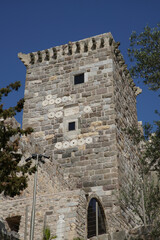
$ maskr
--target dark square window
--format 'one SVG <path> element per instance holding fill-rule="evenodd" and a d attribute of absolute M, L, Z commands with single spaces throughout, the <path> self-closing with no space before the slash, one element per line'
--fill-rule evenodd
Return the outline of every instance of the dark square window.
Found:
<path fill-rule="evenodd" d="M 76 75 L 74 77 L 74 83 L 75 85 L 78 84 L 84 83 L 84 73 Z"/>
<path fill-rule="evenodd" d="M 75 130 L 75 122 L 70 122 L 68 126 L 68 130 L 71 131 Z"/>

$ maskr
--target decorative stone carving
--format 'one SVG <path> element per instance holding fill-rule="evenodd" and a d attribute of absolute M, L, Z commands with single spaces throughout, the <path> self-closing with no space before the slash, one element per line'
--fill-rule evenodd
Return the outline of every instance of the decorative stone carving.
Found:
<path fill-rule="evenodd" d="M 78 145 L 81 146 L 85 144 L 85 143 L 84 139 L 79 139 L 78 141 Z"/>
<path fill-rule="evenodd" d="M 48 115 L 48 118 L 52 119 L 52 117 L 53 119 L 55 115 L 54 112 L 50 112 Z"/>
<path fill-rule="evenodd" d="M 54 98 L 53 100 L 52 98 L 49 102 L 50 105 L 54 104 L 55 102 Z"/>
<path fill-rule="evenodd" d="M 89 137 L 85 139 L 86 144 L 88 144 L 92 143 L 92 139 L 93 138 Z"/>
<path fill-rule="evenodd" d="M 46 98 L 46 100 L 51 100 L 52 99 L 52 95 L 47 95 Z"/>
<path fill-rule="evenodd" d="M 57 98 L 55 101 L 56 104 L 60 104 L 61 102 L 61 98 Z"/>
<path fill-rule="evenodd" d="M 70 99 L 66 96 L 65 96 L 62 98 L 62 102 L 66 102 Z"/>
<path fill-rule="evenodd" d="M 69 101 L 72 101 L 73 99 L 70 95 L 68 98 Z"/>
<path fill-rule="evenodd" d="M 58 119 L 59 118 L 63 116 L 63 112 L 59 111 L 55 113 L 55 115 Z"/>
<path fill-rule="evenodd" d="M 62 143 L 61 142 L 57 142 L 55 145 L 55 148 L 60 149 L 62 148 Z"/>
<path fill-rule="evenodd" d="M 86 113 L 90 113 L 91 111 L 91 107 L 89 106 L 85 106 L 84 109 L 85 114 Z"/>
<path fill-rule="evenodd" d="M 48 104 L 48 100 L 44 100 L 42 103 L 42 106 L 47 106 Z"/>
<path fill-rule="evenodd" d="M 63 148 L 68 148 L 69 146 L 69 142 L 65 141 L 63 144 Z"/>
<path fill-rule="evenodd" d="M 74 147 L 78 146 L 76 145 L 81 146 L 85 144 L 89 144 L 93 142 L 91 141 L 93 141 L 91 137 L 89 137 L 85 139 L 83 138 L 76 140 L 78 139 L 74 139 L 70 141 L 66 141 L 62 143 L 60 142 L 56 143 L 55 146 L 58 150 L 59 149 L 65 148 L 65 149 L 70 147 Z"/>
<path fill-rule="evenodd" d="M 70 142 L 70 146 L 73 147 L 77 146 L 77 140 L 75 139 Z"/>

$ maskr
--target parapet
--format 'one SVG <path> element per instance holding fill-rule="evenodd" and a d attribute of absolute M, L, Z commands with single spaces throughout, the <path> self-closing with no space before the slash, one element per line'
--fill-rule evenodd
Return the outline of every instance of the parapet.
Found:
<path fill-rule="evenodd" d="M 74 54 L 89 52 L 97 49 L 104 48 L 108 46 L 112 45 L 113 39 L 112 34 L 110 33 L 106 33 L 99 35 L 74 42 L 70 42 L 67 44 L 54 47 L 45 50 L 34 52 L 28 54 L 24 54 L 20 52 L 18 55 L 19 59 L 23 62 L 25 66 L 33 65 L 34 64 L 52 60 L 55 60 L 65 56 L 76 55 Z"/>

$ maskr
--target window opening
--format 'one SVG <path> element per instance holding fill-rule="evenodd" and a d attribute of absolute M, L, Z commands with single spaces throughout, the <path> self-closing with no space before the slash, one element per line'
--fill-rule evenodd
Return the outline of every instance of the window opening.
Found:
<path fill-rule="evenodd" d="M 21 216 L 12 216 L 14 217 L 10 217 L 6 218 L 6 220 L 11 231 L 13 231 L 18 232 L 19 230 L 19 229 L 20 224 Z"/>
<path fill-rule="evenodd" d="M 75 122 L 69 122 L 68 129 L 70 131 L 76 130 L 75 129 Z"/>
<path fill-rule="evenodd" d="M 84 73 L 76 75 L 74 77 L 74 83 L 75 85 L 79 84 L 84 83 Z"/>
<path fill-rule="evenodd" d="M 105 217 L 103 209 L 99 202 L 94 198 L 93 197 L 90 201 L 88 208 L 88 214 L 87 218 L 88 228 L 88 232 L 87 237 L 90 238 L 94 236 L 96 236 L 101 235 L 106 233 L 105 222 Z"/>

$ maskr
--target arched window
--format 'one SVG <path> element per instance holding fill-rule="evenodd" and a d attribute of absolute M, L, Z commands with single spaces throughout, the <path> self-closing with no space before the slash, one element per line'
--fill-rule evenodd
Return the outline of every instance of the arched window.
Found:
<path fill-rule="evenodd" d="M 102 207 L 98 200 L 96 198 L 92 198 L 89 203 L 88 210 L 87 222 L 88 224 L 88 232 L 87 237 L 90 238 L 94 236 L 98 236 L 99 235 L 104 234 L 106 233 L 105 218 L 104 212 Z"/>

